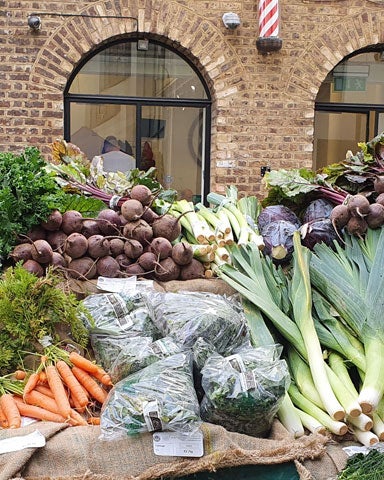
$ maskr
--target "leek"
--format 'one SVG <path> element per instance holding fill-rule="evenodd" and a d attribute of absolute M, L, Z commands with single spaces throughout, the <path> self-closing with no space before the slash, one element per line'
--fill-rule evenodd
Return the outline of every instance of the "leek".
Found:
<path fill-rule="evenodd" d="M 277 414 L 278 418 L 282 424 L 291 435 L 295 438 L 300 437 L 304 435 L 304 428 L 301 415 L 298 409 L 294 405 L 288 393 L 287 392 L 282 401 Z"/>
<path fill-rule="evenodd" d="M 302 335 L 305 347 L 308 354 L 307 359 L 312 375 L 313 380 L 324 406 L 329 414 L 336 420 L 341 420 L 345 415 L 344 409 L 336 397 L 329 380 L 327 374 L 321 346 L 316 332 L 312 315 L 312 303 L 311 286 L 309 274 L 309 266 L 310 250 L 301 245 L 300 231 L 295 231 L 293 235 L 294 248 L 293 259 L 294 268 L 290 292 L 293 311 L 295 321 L 299 328 Z"/>

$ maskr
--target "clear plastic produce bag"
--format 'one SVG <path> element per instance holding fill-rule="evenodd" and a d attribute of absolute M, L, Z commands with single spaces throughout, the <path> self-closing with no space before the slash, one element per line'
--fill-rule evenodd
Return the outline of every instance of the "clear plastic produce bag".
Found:
<path fill-rule="evenodd" d="M 134 291 L 104 293 L 88 295 L 81 303 L 88 309 L 88 315 L 81 315 L 83 322 L 91 333 L 101 333 L 114 335 L 130 333 L 133 336 L 150 336 L 158 338 L 159 334 L 151 318 L 144 296 L 146 291 L 132 290 Z"/>
<path fill-rule="evenodd" d="M 191 349 L 196 341 L 200 337 L 212 343 L 217 351 L 222 354 L 228 354 L 248 340 L 249 336 L 245 315 L 237 303 L 221 295 L 204 292 L 157 292 L 146 296 L 151 316 L 155 324 L 164 336 L 170 335 L 184 349 Z"/>
<path fill-rule="evenodd" d="M 155 341 L 150 337 L 133 337 L 126 340 L 120 349 L 116 357 L 112 362 L 108 371 L 114 384 L 127 376 L 138 371 L 159 360 L 170 356 L 180 352 L 180 348 L 171 337 L 165 337 Z"/>
<path fill-rule="evenodd" d="M 274 417 L 278 410 L 289 384 L 290 376 L 285 360 L 280 359 L 281 347 L 274 345 L 254 348 L 247 346 L 241 348 L 235 354 L 225 357 L 218 354 L 212 354 L 207 360 L 202 370 L 202 386 L 205 394 L 200 406 L 201 418 L 205 421 L 220 425 L 231 431 L 258 437 L 264 437 L 268 435 Z"/>
<path fill-rule="evenodd" d="M 200 425 L 199 406 L 193 383 L 192 368 L 192 352 L 186 352 L 177 354 L 158 361 L 141 370 L 126 377 L 115 385 L 110 392 L 107 399 L 102 408 L 100 424 L 101 433 L 100 440 L 111 440 L 142 432 L 167 430 L 187 434 L 195 432 Z"/>

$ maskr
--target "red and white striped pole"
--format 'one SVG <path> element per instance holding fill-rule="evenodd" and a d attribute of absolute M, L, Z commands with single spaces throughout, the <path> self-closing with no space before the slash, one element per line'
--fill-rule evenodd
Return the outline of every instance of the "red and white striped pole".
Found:
<path fill-rule="evenodd" d="M 278 0 L 259 0 L 259 38 L 256 43 L 259 51 L 264 54 L 270 53 L 272 51 L 276 51 L 281 49 L 282 43 L 281 39 L 279 37 L 279 7 Z"/>

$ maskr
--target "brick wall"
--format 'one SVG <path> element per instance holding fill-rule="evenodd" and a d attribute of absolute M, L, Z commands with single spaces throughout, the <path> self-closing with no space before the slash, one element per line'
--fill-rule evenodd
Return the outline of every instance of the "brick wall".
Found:
<path fill-rule="evenodd" d="M 229 183 L 236 184 L 240 192 L 258 194 L 262 191 L 260 169 L 264 164 L 274 168 L 303 166 L 312 167 L 312 153 L 314 102 L 319 87 L 327 74 L 343 57 L 360 48 L 384 42 L 384 5 L 370 0 L 280 0 L 280 35 L 284 45 L 279 52 L 263 56 L 258 53 L 255 42 L 258 37 L 258 0 L 228 1 L 181 0 L 39 1 L 0 1 L 0 150 L 5 151 L 19 151 L 27 145 L 36 145 L 48 156 L 52 140 L 63 135 L 63 90 L 69 76 L 78 62 L 94 48 L 112 37 L 122 37 L 135 31 L 134 21 L 126 19 L 42 16 L 43 28 L 36 33 L 27 27 L 27 15 L 33 12 L 81 13 L 98 16 L 103 15 L 132 16 L 139 19 L 139 29 L 170 43 L 191 59 L 199 68 L 211 89 L 214 101 L 213 110 L 211 160 L 211 190 L 221 191 Z M 242 25 L 234 31 L 224 28 L 221 17 L 227 10 L 239 13 Z M 221 166 L 223 161 L 230 161 L 231 168 Z"/>

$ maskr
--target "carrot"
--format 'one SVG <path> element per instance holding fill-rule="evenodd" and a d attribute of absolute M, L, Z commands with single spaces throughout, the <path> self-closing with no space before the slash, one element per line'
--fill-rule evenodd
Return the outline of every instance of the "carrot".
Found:
<path fill-rule="evenodd" d="M 78 367 L 74 366 L 71 370 L 77 379 L 86 389 L 89 392 L 90 396 L 102 404 L 103 404 L 106 399 L 108 394 L 92 377 L 89 373 L 85 371 Z"/>
<path fill-rule="evenodd" d="M 42 385 L 47 385 L 48 383 L 47 374 L 44 369 L 39 374 L 39 384 Z"/>
<path fill-rule="evenodd" d="M 16 370 L 14 373 L 14 378 L 17 380 L 24 380 L 26 377 L 26 372 L 23 370 Z"/>
<path fill-rule="evenodd" d="M 55 365 L 47 365 L 46 370 L 47 378 L 49 386 L 51 389 L 58 407 L 58 412 L 65 418 L 69 418 L 71 409 L 66 391 L 62 380 L 57 370 Z"/>
<path fill-rule="evenodd" d="M 94 373 L 92 373 L 90 374 L 106 387 L 112 387 L 113 385 L 110 375 L 103 370 L 104 369 L 99 369 L 99 371 Z"/>
<path fill-rule="evenodd" d="M 89 373 L 97 373 L 101 367 L 74 351 L 72 351 L 69 355 L 69 359 L 71 363 L 75 366 L 80 368 L 85 371 Z"/>
<path fill-rule="evenodd" d="M 13 395 L 9 393 L 3 393 L 0 398 L 0 405 L 3 412 L 6 418 L 8 424 L 8 428 L 19 428 L 21 425 L 21 416 Z"/>
<path fill-rule="evenodd" d="M 54 413 L 59 413 L 58 406 L 54 398 L 52 398 L 41 393 L 36 390 L 33 390 L 27 394 L 23 396 L 25 402 L 30 405 L 34 405 L 45 409 Z"/>
<path fill-rule="evenodd" d="M 30 375 L 28 378 L 23 390 L 23 395 L 25 395 L 29 393 L 35 388 L 39 380 L 39 373 L 34 372 L 30 374 Z"/>
<path fill-rule="evenodd" d="M 8 422 L 6 417 L 4 413 L 2 408 L 0 406 L 0 427 L 4 428 L 8 428 Z"/>
<path fill-rule="evenodd" d="M 63 381 L 68 388 L 72 397 L 77 405 L 81 407 L 85 407 L 88 403 L 88 397 L 86 396 L 82 387 L 69 366 L 64 360 L 60 360 L 56 362 L 56 367 Z"/>
<path fill-rule="evenodd" d="M 43 408 L 25 403 L 21 397 L 15 397 L 15 401 L 21 415 L 37 419 L 42 420 L 60 423 L 65 423 L 66 419 L 62 415 L 51 412 Z"/>
<path fill-rule="evenodd" d="M 89 417 L 87 421 L 89 423 L 87 424 L 94 425 L 100 425 L 100 417 L 94 416 L 90 417 Z"/>
<path fill-rule="evenodd" d="M 49 397 L 54 398 L 54 396 L 51 390 L 48 386 L 44 385 L 42 385 L 38 383 L 35 388 L 34 390 L 35 390 Z"/>
<path fill-rule="evenodd" d="M 71 412 L 69 422 L 70 425 L 74 426 L 83 425 L 83 426 L 87 425 L 87 422 L 84 417 L 77 412 L 76 410 L 72 409 Z"/>

